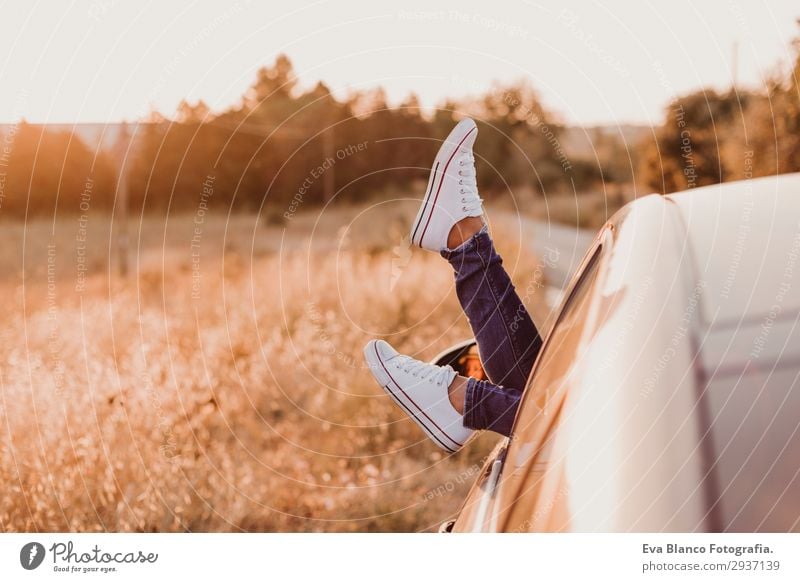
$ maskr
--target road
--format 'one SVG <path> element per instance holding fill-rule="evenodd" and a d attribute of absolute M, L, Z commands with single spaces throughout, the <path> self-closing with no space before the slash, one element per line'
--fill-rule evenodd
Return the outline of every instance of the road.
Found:
<path fill-rule="evenodd" d="M 544 263 L 548 286 L 547 300 L 551 308 L 557 306 L 565 289 L 590 246 L 596 233 L 592 231 L 550 222 L 539 221 L 531 219 L 524 219 L 532 234 L 531 243 L 533 250 Z"/>

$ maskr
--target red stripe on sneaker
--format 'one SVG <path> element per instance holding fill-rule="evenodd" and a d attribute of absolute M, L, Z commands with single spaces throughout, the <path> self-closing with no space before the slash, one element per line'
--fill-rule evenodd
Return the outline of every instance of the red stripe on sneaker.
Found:
<path fill-rule="evenodd" d="M 431 209 L 426 224 L 419 241 L 419 246 L 422 247 L 422 243 L 434 211 L 435 205 L 442 187 L 445 176 L 449 165 L 462 144 L 477 128 L 473 127 L 462 139 L 454 150 L 447 162 L 442 173 L 442 177 L 435 197 L 431 205 Z"/>
<path fill-rule="evenodd" d="M 372 344 L 377 358 L 384 370 L 392 381 L 402 393 L 440 432 L 444 436 L 459 447 L 463 446 L 463 443 L 460 443 L 451 437 L 432 419 L 426 413 L 402 388 L 399 383 L 395 380 L 383 362 L 383 361 L 377 348 L 377 344 Z"/>
<path fill-rule="evenodd" d="M 457 451 L 449 446 L 440 439 L 436 435 L 426 424 L 423 420 L 418 417 L 397 395 L 388 383 L 387 385 L 382 387 L 393 401 L 405 411 L 411 418 L 415 420 L 417 424 L 424 432 L 430 438 L 440 445 L 445 450 L 451 453 L 455 453 Z"/>
<path fill-rule="evenodd" d="M 411 239 L 412 243 L 414 243 L 416 236 L 418 230 L 424 216 L 429 202 L 430 196 L 433 190 L 435 184 L 435 180 L 440 163 L 437 161 L 433 170 L 432 171 L 432 177 L 430 181 L 430 185 L 423 201 L 422 209 L 419 214 L 419 219 L 416 223 Z"/>

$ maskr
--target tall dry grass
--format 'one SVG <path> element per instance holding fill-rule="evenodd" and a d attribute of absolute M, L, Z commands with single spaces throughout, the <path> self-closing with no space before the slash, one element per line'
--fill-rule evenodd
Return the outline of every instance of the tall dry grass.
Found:
<path fill-rule="evenodd" d="M 76 218 L 2 225 L 7 248 L 0 256 L 3 327 L 0 333 L 0 528 L 5 531 L 414 531 L 431 529 L 456 511 L 496 436 L 487 433 L 458 455 L 445 456 L 383 395 L 362 363 L 361 348 L 370 337 L 384 337 L 402 351 L 426 358 L 471 334 L 454 296 L 452 272 L 441 258 L 419 251 L 410 256 L 398 244 L 408 225 L 411 209 L 380 205 L 298 215 L 283 227 L 257 225 L 254 216 L 205 216 L 195 264 L 190 246 L 194 215 L 145 220 L 132 229 L 134 273 L 124 281 L 112 273 L 114 266 L 109 223 L 100 215 L 89 217 L 87 256 L 90 269 L 84 290 L 76 290 Z M 534 258 L 508 228 L 503 230 L 500 245 L 519 285 L 539 276 Z M 538 297 L 528 296 L 538 320 L 544 312 Z"/>

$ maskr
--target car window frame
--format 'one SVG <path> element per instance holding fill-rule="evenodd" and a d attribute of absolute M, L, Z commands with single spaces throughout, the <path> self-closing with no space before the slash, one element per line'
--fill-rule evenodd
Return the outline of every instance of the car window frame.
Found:
<path fill-rule="evenodd" d="M 525 400 L 529 396 L 530 391 L 547 350 L 552 342 L 552 338 L 556 333 L 573 304 L 592 272 L 592 268 L 598 263 L 606 246 L 604 239 L 605 227 L 598 235 L 591 248 L 587 251 L 577 275 L 573 280 L 559 307 L 558 314 L 555 321 L 548 331 L 529 375 L 524 389 L 520 399 L 520 403 L 510 432 L 509 441 L 513 441 L 519 418 L 519 413 Z"/>

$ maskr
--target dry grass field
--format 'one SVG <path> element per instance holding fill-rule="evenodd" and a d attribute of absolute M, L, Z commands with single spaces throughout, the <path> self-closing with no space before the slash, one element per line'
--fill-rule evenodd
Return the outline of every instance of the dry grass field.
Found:
<path fill-rule="evenodd" d="M 450 457 L 441 454 L 385 397 L 362 364 L 361 348 L 368 339 L 381 336 L 408 353 L 427 358 L 471 334 L 454 296 L 452 272 L 441 258 L 418 250 L 411 255 L 402 243 L 415 204 L 396 202 L 300 213 L 284 224 L 257 224 L 254 215 L 183 215 L 132 221 L 130 230 L 132 273 L 125 279 L 118 277 L 108 218 L 91 212 L 86 223 L 73 216 L 1 225 L 4 243 L 0 256 L 1 315 L 0 344 L 0 529 L 7 531 L 429 531 L 455 512 L 497 436 L 485 433 L 465 451 Z M 512 215 L 493 216 L 498 245 L 519 288 L 542 275 Z M 525 294 L 537 322 L 548 316 L 541 295 Z"/>

